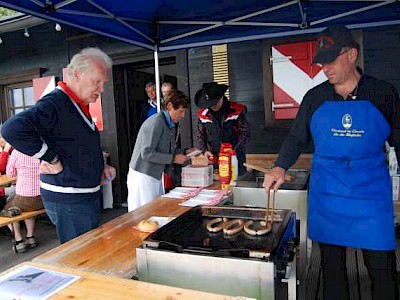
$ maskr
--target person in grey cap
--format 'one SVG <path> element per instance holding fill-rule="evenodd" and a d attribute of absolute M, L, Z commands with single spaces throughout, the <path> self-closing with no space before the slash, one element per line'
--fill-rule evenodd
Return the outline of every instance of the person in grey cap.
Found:
<path fill-rule="evenodd" d="M 239 166 L 238 174 L 242 175 L 246 172 L 243 164 L 245 161 L 245 147 L 250 139 L 250 127 L 245 115 L 247 110 L 245 106 L 239 103 L 233 101 L 229 101 L 224 95 L 229 86 L 211 81 L 210 83 L 204 83 L 202 88 L 195 94 L 195 104 L 199 107 L 198 116 L 197 137 L 199 145 L 199 149 L 202 150 L 207 158 L 212 156 L 217 158 L 220 150 L 221 143 L 231 143 L 233 148 L 236 152 Z"/>
<path fill-rule="evenodd" d="M 312 62 L 320 64 L 328 80 L 308 91 L 305 95 L 291 129 L 282 146 L 274 167 L 265 177 L 263 185 L 267 193 L 272 188 L 276 191 L 284 181 L 285 172 L 297 159 L 304 145 L 312 141 L 315 147 L 313 157 L 310 181 L 308 215 L 308 233 L 310 239 L 319 243 L 321 251 L 321 264 L 323 279 L 323 299 L 349 299 L 349 287 L 346 266 L 346 247 L 361 248 L 371 282 L 372 299 L 399 299 L 396 275 L 396 243 L 393 213 L 392 188 L 384 150 L 386 140 L 398 151 L 400 144 L 400 108 L 399 95 L 391 84 L 363 74 L 356 64 L 359 48 L 350 31 L 344 26 L 332 26 L 319 33 L 317 41 L 317 53 Z"/>

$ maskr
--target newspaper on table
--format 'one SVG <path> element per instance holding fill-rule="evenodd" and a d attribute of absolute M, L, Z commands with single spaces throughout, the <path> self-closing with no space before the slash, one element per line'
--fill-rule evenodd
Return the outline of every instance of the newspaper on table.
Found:
<path fill-rule="evenodd" d="M 68 274 L 32 266 L 22 266 L 4 275 L 0 276 L 0 300 L 7 300 L 11 299 L 15 300 L 36 299 L 46 299 L 64 288 L 80 278 L 80 276 L 72 275 Z"/>
<path fill-rule="evenodd" d="M 162 196 L 169 198 L 186 199 L 188 200 L 180 204 L 182 206 L 188 206 L 192 207 L 200 205 L 216 205 L 220 203 L 224 199 L 229 195 L 229 191 L 225 190 L 212 190 L 201 188 L 177 187 L 168 193 Z"/>

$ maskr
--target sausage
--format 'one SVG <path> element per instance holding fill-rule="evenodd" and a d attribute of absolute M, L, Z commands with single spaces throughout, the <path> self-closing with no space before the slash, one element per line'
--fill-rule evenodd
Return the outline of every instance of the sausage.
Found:
<path fill-rule="evenodd" d="M 218 232 L 222 230 L 224 226 L 224 222 L 222 218 L 214 218 L 207 223 L 206 228 L 209 232 Z"/>
<path fill-rule="evenodd" d="M 260 229 L 256 230 L 254 228 L 254 221 L 252 220 L 248 221 L 244 224 L 244 231 L 250 235 L 256 236 L 259 235 L 263 235 L 268 233 L 272 230 L 271 226 L 267 226 L 266 222 L 264 221 L 260 221 L 259 224 Z"/>
<path fill-rule="evenodd" d="M 237 233 L 241 231 L 243 228 L 244 223 L 243 220 L 239 219 L 233 219 L 233 220 L 226 222 L 223 227 L 223 232 L 227 235 L 232 235 Z"/>

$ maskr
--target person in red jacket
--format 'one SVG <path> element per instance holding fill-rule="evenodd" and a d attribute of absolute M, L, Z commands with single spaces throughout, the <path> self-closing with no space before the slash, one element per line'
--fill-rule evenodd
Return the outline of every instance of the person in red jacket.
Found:
<path fill-rule="evenodd" d="M 228 100 L 224 95 L 229 86 L 211 81 L 210 83 L 204 83 L 202 88 L 195 94 L 195 103 L 200 109 L 197 114 L 198 116 L 197 136 L 199 147 L 204 153 L 207 158 L 211 156 L 217 157 L 220 150 L 221 143 L 230 143 L 236 151 L 239 165 L 239 175 L 243 175 L 245 172 L 244 162 L 246 153 L 245 148 L 250 139 L 250 126 L 245 115 L 247 111 L 246 107 L 240 103 Z"/>
<path fill-rule="evenodd" d="M 10 144 L 8 144 L 5 140 L 5 139 L 0 136 L 0 175 L 2 175 L 6 173 L 6 169 L 9 157 L 13 149 Z M 0 187 L 0 209 L 1 209 L 5 206 L 7 197 L 15 192 L 15 186 L 11 186 L 7 188 L 3 187 Z"/>
<path fill-rule="evenodd" d="M 4 139 L 5 138 L 0 137 L 0 148 L 2 149 L 0 153 L 0 174 L 5 174 L 6 170 L 6 168 L 9 156 L 12 150 L 12 149 L 11 145 L 7 143 Z"/>

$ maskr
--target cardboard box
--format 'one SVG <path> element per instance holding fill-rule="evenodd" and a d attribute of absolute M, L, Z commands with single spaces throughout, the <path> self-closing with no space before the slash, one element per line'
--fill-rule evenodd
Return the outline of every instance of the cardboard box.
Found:
<path fill-rule="evenodd" d="M 213 182 L 213 167 L 212 165 L 206 166 L 202 166 L 190 165 L 182 168 L 181 178 L 182 186 L 195 187 L 205 187 L 211 185 Z"/>

